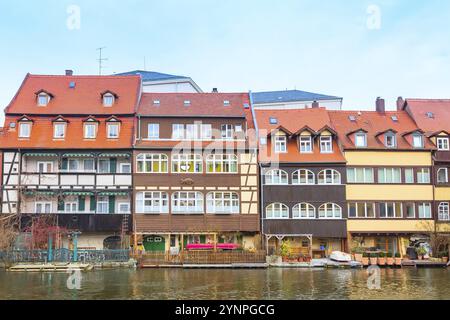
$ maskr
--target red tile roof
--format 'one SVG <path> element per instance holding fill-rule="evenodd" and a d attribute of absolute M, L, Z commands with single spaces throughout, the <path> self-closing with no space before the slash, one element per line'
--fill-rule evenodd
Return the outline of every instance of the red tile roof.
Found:
<path fill-rule="evenodd" d="M 53 121 L 57 117 L 29 117 L 33 121 L 30 138 L 26 139 L 18 137 L 19 128 L 17 124 L 14 130 L 9 129 L 10 123 L 15 122 L 22 117 L 19 116 L 7 116 L 3 132 L 0 136 L 0 145 L 5 149 L 27 148 L 32 149 L 42 149 L 46 148 L 59 149 L 131 149 L 133 141 L 133 129 L 134 117 L 121 117 L 120 132 L 118 139 L 108 139 L 106 131 L 106 117 L 100 118 L 95 118 L 100 121 L 98 127 L 98 133 L 96 139 L 84 139 L 83 130 L 83 121 L 86 117 L 65 117 L 64 119 L 68 121 L 65 140 L 53 139 Z"/>
<path fill-rule="evenodd" d="M 141 80 L 139 76 L 66 76 L 44 75 L 34 75 L 28 74 L 25 78 L 22 84 L 14 98 L 5 110 L 6 114 L 27 114 L 70 115 L 79 114 L 92 115 L 114 114 L 118 115 L 125 114 L 133 114 L 137 107 L 139 99 L 141 85 L 140 84 Z M 37 98 L 36 94 L 42 90 L 52 95 L 53 97 L 47 106 L 42 107 L 37 105 Z M 114 92 L 118 97 L 112 107 L 103 107 L 102 94 L 107 91 Z M 75 88 L 69 88 L 70 82 L 75 82 Z"/>
<path fill-rule="evenodd" d="M 417 125 L 429 135 L 433 134 L 439 131 L 445 131 L 450 132 L 450 99 L 406 99 L 405 109 L 410 113 Z M 430 112 L 433 114 L 432 119 L 426 115 Z"/>
<path fill-rule="evenodd" d="M 329 116 L 333 127 L 337 131 L 340 142 L 344 149 L 356 149 L 351 137 L 352 134 L 361 130 L 367 132 L 367 149 L 388 149 L 384 144 L 384 139 L 379 135 L 390 130 L 396 133 L 397 141 L 397 146 L 396 150 L 410 150 L 414 149 L 411 144 L 406 140 L 407 134 L 415 132 L 420 130 L 408 114 L 403 111 L 398 111 L 381 113 L 374 111 L 328 111 Z M 428 139 L 425 139 L 425 149 L 434 149 L 434 147 Z M 394 121 L 391 117 L 396 117 L 399 121 Z M 355 121 L 350 120 L 350 116 L 354 117 Z"/>

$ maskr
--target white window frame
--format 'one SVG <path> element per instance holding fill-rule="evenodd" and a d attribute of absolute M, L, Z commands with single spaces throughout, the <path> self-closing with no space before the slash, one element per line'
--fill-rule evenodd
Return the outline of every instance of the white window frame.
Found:
<path fill-rule="evenodd" d="M 207 194 L 207 213 L 214 214 L 239 214 L 240 208 L 239 195 L 235 192 L 211 192 Z"/>
<path fill-rule="evenodd" d="M 221 136 L 222 140 L 232 140 L 234 135 L 234 131 L 233 126 L 232 124 L 222 124 L 221 127 Z"/>
<path fill-rule="evenodd" d="M 332 169 L 324 169 L 318 173 L 318 184 L 321 185 L 340 185 L 342 184 L 342 180 L 340 172 L 336 170 Z"/>
<path fill-rule="evenodd" d="M 402 172 L 401 168 L 379 168 L 378 171 L 378 183 L 383 184 L 401 184 L 402 182 Z M 380 172 L 382 169 L 383 171 L 384 180 L 380 180 L 381 177 Z M 398 174 L 399 181 L 397 181 L 394 179 L 396 175 L 395 174 L 396 171 Z M 388 178 L 389 174 L 392 179 L 391 178 L 391 182 L 388 182 L 389 179 Z"/>
<path fill-rule="evenodd" d="M 87 139 L 94 139 L 96 138 L 97 130 L 97 124 L 93 123 L 85 123 L 84 126 L 84 138 Z M 93 128 L 92 136 L 90 133 L 88 129 L 89 128 Z"/>
<path fill-rule="evenodd" d="M 131 212 L 130 206 L 130 202 L 118 202 L 117 205 L 118 209 L 118 213 L 121 214 L 130 214 Z M 126 206 L 127 208 L 124 210 L 122 210 L 122 206 Z"/>
<path fill-rule="evenodd" d="M 289 219 L 289 209 L 287 205 L 280 203 L 272 203 L 267 206 L 265 211 L 266 215 L 266 219 L 270 220 L 273 219 Z"/>
<path fill-rule="evenodd" d="M 416 176 L 417 174 L 417 183 L 420 184 L 430 184 L 431 182 L 431 176 L 430 169 L 428 168 L 421 168 L 417 171 Z"/>
<path fill-rule="evenodd" d="M 374 169 L 372 168 L 360 167 L 356 167 L 352 168 L 347 168 L 347 183 L 358 184 L 372 184 L 375 182 L 374 177 Z M 361 171 L 362 169 L 362 180 L 358 180 L 358 172 Z"/>
<path fill-rule="evenodd" d="M 437 171 L 437 183 L 440 184 L 447 184 L 449 182 L 448 175 L 448 168 L 439 168 Z M 440 172 L 442 172 L 443 171 L 445 175 L 445 178 L 443 182 L 440 178 Z"/>
<path fill-rule="evenodd" d="M 423 135 L 419 134 L 413 134 L 413 138 L 412 139 L 413 143 L 413 147 L 417 149 L 425 147 L 424 146 L 424 142 Z M 418 143 L 419 141 L 420 145 Z M 419 139 L 421 140 L 416 140 Z"/>
<path fill-rule="evenodd" d="M 172 173 L 177 173 L 198 174 L 203 173 L 203 159 L 201 154 L 194 153 L 190 154 L 174 153 L 176 154 L 172 154 Z M 189 171 L 190 165 L 194 165 L 194 171 Z M 184 165 L 185 169 L 182 168 Z"/>
<path fill-rule="evenodd" d="M 210 124 L 201 124 L 200 129 L 201 127 L 201 139 L 204 140 L 211 140 L 212 138 L 212 125 Z"/>
<path fill-rule="evenodd" d="M 388 148 L 396 148 L 397 146 L 397 142 L 396 135 L 392 133 L 386 133 L 385 136 L 385 146 Z M 390 145 L 388 141 L 390 137 L 392 140 Z"/>
<path fill-rule="evenodd" d="M 110 174 L 111 172 L 111 163 L 110 159 L 104 158 L 102 159 L 98 159 L 97 168 L 98 173 L 103 174 Z M 103 167 L 99 164 L 101 163 L 103 164 L 107 163 L 106 170 L 105 168 L 101 169 Z"/>
<path fill-rule="evenodd" d="M 358 148 L 363 148 L 367 147 L 367 134 L 363 132 L 359 132 L 355 134 L 355 146 Z"/>
<path fill-rule="evenodd" d="M 316 209 L 312 204 L 304 202 L 305 203 L 300 203 L 295 205 L 292 209 L 292 217 L 293 219 L 306 220 L 311 220 L 316 218 Z"/>
<path fill-rule="evenodd" d="M 76 201 L 65 201 L 64 204 L 64 213 L 77 213 L 79 212 L 78 207 L 78 202 Z M 69 210 L 67 210 L 67 207 L 69 207 Z"/>
<path fill-rule="evenodd" d="M 206 173 L 209 174 L 219 173 L 222 174 L 234 174 L 238 173 L 238 157 L 234 154 L 211 154 L 206 157 Z M 216 165 L 220 165 L 221 171 L 218 171 Z M 227 168 L 229 170 L 223 170 Z M 209 169 L 212 168 L 212 171 Z"/>
<path fill-rule="evenodd" d="M 287 153 L 287 137 L 284 135 L 275 135 L 274 138 L 274 152 L 277 153 Z"/>
<path fill-rule="evenodd" d="M 450 206 L 449 202 L 441 202 L 438 207 L 438 220 L 441 221 L 450 221 Z"/>
<path fill-rule="evenodd" d="M 369 202 L 349 202 L 348 205 L 348 215 L 350 219 L 374 219 L 376 218 L 375 203 Z M 359 212 L 360 206 L 364 206 L 364 216 L 362 217 L 359 216 Z M 356 216 L 352 216 L 351 213 L 351 208 L 353 204 L 355 208 L 355 212 Z M 369 209 L 367 208 L 372 207 L 372 216 L 368 216 Z"/>
<path fill-rule="evenodd" d="M 165 214 L 169 213 L 169 196 L 167 192 L 153 191 L 146 191 L 142 192 L 136 192 L 136 213 L 141 214 Z M 145 202 L 149 202 L 148 206 Z"/>
<path fill-rule="evenodd" d="M 107 123 L 107 138 L 110 139 L 115 139 L 119 138 L 120 132 L 120 124 L 118 123 Z M 116 127 L 114 128 L 116 128 L 117 135 L 113 135 L 114 132 L 113 132 L 112 128 Z"/>
<path fill-rule="evenodd" d="M 160 135 L 160 124 L 158 123 L 148 123 L 147 128 L 147 139 L 159 139 Z"/>
<path fill-rule="evenodd" d="M 333 153 L 333 140 L 332 136 L 321 136 L 320 139 L 320 152 L 323 153 Z"/>
<path fill-rule="evenodd" d="M 38 214 L 49 214 L 53 213 L 52 211 L 53 203 L 50 201 L 36 201 L 35 204 L 35 213 Z M 38 208 L 39 204 L 44 210 L 40 212 L 38 212 Z M 47 213 L 47 205 L 49 209 Z"/>
<path fill-rule="evenodd" d="M 299 137 L 300 153 L 312 153 L 313 151 L 312 137 L 310 136 L 301 136 Z"/>
<path fill-rule="evenodd" d="M 168 173 L 169 163 L 168 157 L 166 154 L 148 153 L 140 153 L 136 158 L 136 163 L 137 173 Z M 154 172 L 154 164 L 157 163 L 159 170 Z M 165 170 L 163 170 L 164 166 L 165 163 Z M 140 169 L 140 162 L 142 165 Z M 146 170 L 149 168 L 151 170 Z"/>
<path fill-rule="evenodd" d="M 437 137 L 437 147 L 439 151 L 449 151 L 450 149 L 450 145 L 449 138 L 447 137 Z"/>
<path fill-rule="evenodd" d="M 48 94 L 44 93 L 40 93 L 39 95 L 38 93 L 37 102 L 38 106 L 42 107 L 47 106 L 50 100 L 50 96 Z M 45 101 L 40 100 L 42 99 L 45 99 Z"/>
<path fill-rule="evenodd" d="M 37 164 L 37 172 L 40 173 L 52 173 L 54 168 L 54 163 L 51 161 L 38 161 Z M 41 172 L 40 170 L 40 167 L 42 164 L 45 169 Z M 48 169 L 47 171 L 48 165 L 50 165 L 50 172 Z"/>
<path fill-rule="evenodd" d="M 338 204 L 334 203 L 325 203 L 320 206 L 318 210 L 318 218 L 321 219 L 342 219 L 342 209 Z"/>
<path fill-rule="evenodd" d="M 404 171 L 404 178 L 405 184 L 413 184 L 415 183 L 414 170 L 413 168 L 405 168 Z M 408 181 L 407 177 L 411 178 L 412 179 Z M 409 176 L 407 176 L 407 171 L 408 173 Z"/>
<path fill-rule="evenodd" d="M 185 125 L 183 124 L 172 124 L 172 139 L 175 140 L 181 140 L 185 139 Z"/>
<path fill-rule="evenodd" d="M 407 219 L 416 219 L 416 204 L 413 202 L 408 202 L 404 203 L 405 210 L 404 208 L 404 214 Z M 407 204 L 411 204 L 414 212 L 413 216 L 411 217 L 408 216 L 408 213 L 406 208 Z"/>
<path fill-rule="evenodd" d="M 106 107 L 112 107 L 114 105 L 115 99 L 114 95 L 110 93 L 107 93 L 103 95 L 103 106 Z"/>
<path fill-rule="evenodd" d="M 131 163 L 120 163 L 119 165 L 120 173 L 125 174 L 131 174 L 132 172 L 132 167 Z M 129 167 L 129 170 L 125 171 L 124 168 L 125 167 Z"/>
<path fill-rule="evenodd" d="M 289 176 L 286 171 L 279 169 L 274 169 L 267 171 L 265 174 L 265 185 L 288 185 L 289 183 Z"/>
<path fill-rule="evenodd" d="M 292 184 L 295 185 L 315 185 L 315 174 L 311 170 L 305 169 L 300 169 L 293 172 L 292 177 Z M 307 182 L 302 182 L 302 181 L 306 181 Z"/>
<path fill-rule="evenodd" d="M 380 219 L 402 219 L 403 217 L 403 203 L 398 202 L 394 202 L 388 201 L 390 202 L 381 202 L 379 205 L 379 209 L 381 208 L 380 206 L 383 205 L 384 207 L 385 212 L 386 216 L 382 217 L 381 215 L 381 211 L 380 209 L 379 215 Z M 393 216 L 389 216 L 388 213 L 389 215 L 388 206 L 391 205 L 392 205 L 393 209 Z M 399 205 L 400 210 L 400 214 L 398 217 L 397 212 L 398 214 L 397 210 L 399 204 L 400 206 Z"/>
<path fill-rule="evenodd" d="M 31 134 L 32 124 L 31 122 L 20 122 L 19 125 L 19 138 L 30 138 Z M 27 128 L 27 130 L 24 129 Z"/>
<path fill-rule="evenodd" d="M 418 218 L 421 219 L 432 219 L 432 207 L 431 203 L 426 202 L 424 203 L 419 203 L 418 206 Z M 424 210 L 426 208 L 429 210 Z M 426 214 L 428 215 L 425 215 Z"/>
<path fill-rule="evenodd" d="M 66 123 L 54 123 L 53 128 L 54 126 L 53 138 L 58 139 L 64 139 L 66 134 Z M 58 128 L 62 128 L 62 135 L 58 135 Z"/>
<path fill-rule="evenodd" d="M 172 193 L 172 214 L 204 214 L 204 197 L 201 192 L 191 191 L 180 191 Z"/>
<path fill-rule="evenodd" d="M 96 213 L 99 214 L 109 214 L 109 197 L 107 196 L 99 196 L 97 199 L 96 209 Z M 103 207 L 101 206 L 105 206 L 106 204 L 106 208 L 105 213 L 103 210 L 99 210 Z"/>

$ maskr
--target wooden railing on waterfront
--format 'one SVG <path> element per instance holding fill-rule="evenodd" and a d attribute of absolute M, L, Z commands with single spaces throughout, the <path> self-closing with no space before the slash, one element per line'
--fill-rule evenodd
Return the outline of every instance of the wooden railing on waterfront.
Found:
<path fill-rule="evenodd" d="M 236 251 L 220 251 L 216 252 L 208 251 L 183 251 L 176 255 L 173 255 L 169 252 L 148 252 L 144 254 L 138 255 L 135 257 L 141 266 L 181 265 L 184 264 L 201 265 L 234 264 L 240 264 L 265 263 L 266 259 L 266 255 L 265 251 L 250 252 Z"/>

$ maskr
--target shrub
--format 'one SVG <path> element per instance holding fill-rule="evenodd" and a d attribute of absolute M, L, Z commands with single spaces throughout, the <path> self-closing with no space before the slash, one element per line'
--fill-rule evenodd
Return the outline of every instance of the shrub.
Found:
<path fill-rule="evenodd" d="M 370 256 L 372 258 L 377 258 L 378 257 L 378 253 L 371 253 Z"/>
<path fill-rule="evenodd" d="M 396 253 L 395 254 L 395 258 L 401 258 L 401 254 L 398 252 Z"/>
<path fill-rule="evenodd" d="M 379 255 L 380 258 L 385 258 L 386 256 L 387 255 L 383 252 L 380 252 Z"/>
<path fill-rule="evenodd" d="M 392 258 L 393 257 L 393 253 L 392 252 L 388 252 L 387 255 L 388 258 Z"/>

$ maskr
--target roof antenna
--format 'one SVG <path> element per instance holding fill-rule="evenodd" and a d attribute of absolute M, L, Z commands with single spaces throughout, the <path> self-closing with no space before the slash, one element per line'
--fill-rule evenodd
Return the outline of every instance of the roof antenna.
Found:
<path fill-rule="evenodd" d="M 108 60 L 107 58 L 103 58 L 102 55 L 104 49 L 106 49 L 106 47 L 101 47 L 96 49 L 99 51 L 99 57 L 98 61 L 99 65 L 99 74 L 101 77 L 102 73 L 103 68 L 104 70 L 103 62 Z"/>

